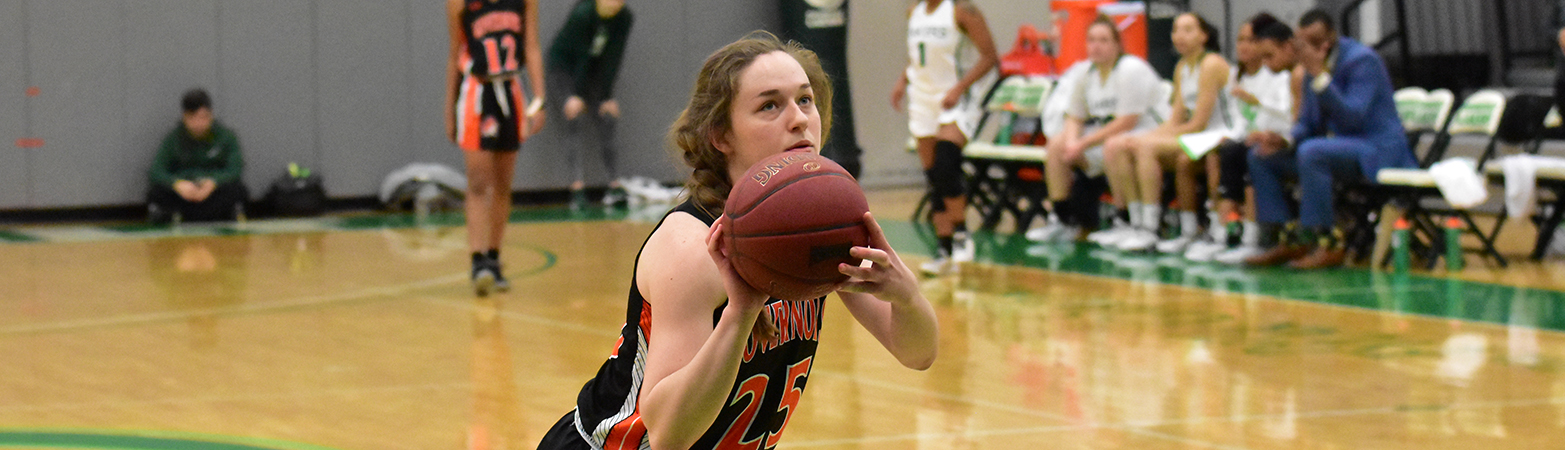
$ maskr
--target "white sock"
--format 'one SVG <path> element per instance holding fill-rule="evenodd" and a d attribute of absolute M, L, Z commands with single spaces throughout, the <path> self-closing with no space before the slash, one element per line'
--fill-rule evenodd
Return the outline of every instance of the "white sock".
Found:
<path fill-rule="evenodd" d="M 1141 228 L 1143 221 L 1143 204 L 1139 202 L 1129 202 L 1127 208 L 1131 227 Z"/>
<path fill-rule="evenodd" d="M 1196 237 L 1200 232 L 1198 214 L 1192 211 L 1181 211 L 1180 215 L 1181 227 L 1180 237 Z M 1214 222 L 1214 226 L 1218 225 Z"/>
<path fill-rule="evenodd" d="M 1243 228 L 1241 236 L 1241 245 L 1248 246 L 1258 246 L 1261 229 L 1257 223 L 1253 221 L 1245 221 L 1243 224 Z"/>
<path fill-rule="evenodd" d="M 1156 231 L 1159 227 L 1162 217 L 1160 205 L 1153 203 L 1143 204 L 1143 221 L 1142 228 L 1149 230 Z"/>

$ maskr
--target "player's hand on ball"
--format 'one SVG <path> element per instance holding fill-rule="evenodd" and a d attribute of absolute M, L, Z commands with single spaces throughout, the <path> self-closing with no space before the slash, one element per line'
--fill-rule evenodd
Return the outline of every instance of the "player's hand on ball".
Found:
<path fill-rule="evenodd" d="M 753 287 L 743 280 L 734 268 L 730 259 L 726 253 L 726 239 L 724 235 L 724 229 L 729 219 L 725 216 L 719 218 L 717 222 L 713 225 L 706 240 L 708 251 L 720 274 L 731 306 L 739 307 L 746 311 L 761 311 L 770 296 Z"/>
<path fill-rule="evenodd" d="M 870 294 L 882 300 L 894 303 L 901 303 L 910 301 L 917 297 L 918 287 L 915 276 L 891 247 L 877 221 L 873 218 L 871 213 L 865 212 L 864 222 L 869 234 L 870 247 L 853 247 L 850 251 L 850 255 L 870 262 L 868 267 L 840 264 L 839 271 L 852 278 L 840 285 L 839 290 L 850 292 Z"/>

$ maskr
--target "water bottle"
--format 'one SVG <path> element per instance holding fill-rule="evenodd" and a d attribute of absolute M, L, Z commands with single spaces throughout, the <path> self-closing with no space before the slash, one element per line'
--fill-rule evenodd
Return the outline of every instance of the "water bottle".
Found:
<path fill-rule="evenodd" d="M 999 118 L 1003 121 L 994 143 L 998 145 L 1010 145 L 1012 140 L 1014 116 L 1009 113 L 1003 113 Z"/>
<path fill-rule="evenodd" d="M 1227 221 L 1226 228 L 1226 235 L 1223 244 L 1228 245 L 1233 245 L 1238 244 L 1241 239 L 1242 233 L 1240 222 L 1241 218 L 1237 212 L 1230 212 L 1225 219 Z"/>
<path fill-rule="evenodd" d="M 1397 273 L 1406 273 L 1410 265 L 1409 245 L 1410 233 L 1410 225 L 1405 218 L 1399 218 L 1395 223 L 1392 238 L 1392 244 L 1394 271 Z"/>
<path fill-rule="evenodd" d="M 1463 227 L 1463 223 L 1456 217 L 1449 217 L 1444 228 L 1446 268 L 1447 272 L 1461 271 L 1464 265 L 1464 258 L 1460 238 Z"/>

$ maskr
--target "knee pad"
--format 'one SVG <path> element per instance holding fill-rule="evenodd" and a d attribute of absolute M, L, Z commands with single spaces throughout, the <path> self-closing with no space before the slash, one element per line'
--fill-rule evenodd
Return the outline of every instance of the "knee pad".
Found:
<path fill-rule="evenodd" d="M 964 186 L 962 172 L 962 157 L 961 148 L 951 141 L 936 141 L 934 159 L 932 167 L 926 170 L 926 175 L 934 192 L 938 197 L 947 198 L 962 196 L 964 192 Z"/>

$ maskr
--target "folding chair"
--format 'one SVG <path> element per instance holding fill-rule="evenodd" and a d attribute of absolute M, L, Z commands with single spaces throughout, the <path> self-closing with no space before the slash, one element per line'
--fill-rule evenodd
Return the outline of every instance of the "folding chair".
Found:
<path fill-rule="evenodd" d="M 1479 251 L 1495 260 L 1503 268 L 1507 263 L 1494 247 L 1494 240 L 1507 217 L 1502 209 L 1494 226 L 1489 232 L 1479 229 L 1468 210 L 1427 206 L 1425 201 L 1444 200 L 1428 167 L 1443 156 L 1452 136 L 1461 135 L 1487 136 L 1488 142 L 1477 164 L 1480 171 L 1495 154 L 1499 141 L 1499 130 L 1503 119 L 1508 113 L 1506 96 L 1498 91 L 1485 88 L 1468 96 L 1451 118 L 1419 169 L 1382 169 L 1377 174 L 1377 180 L 1391 196 L 1404 205 L 1403 216 L 1411 222 L 1419 239 L 1428 267 L 1432 268 L 1443 250 L 1443 228 L 1434 218 L 1439 215 L 1450 215 L 1461 219 L 1465 226 L 1464 233 L 1476 235 L 1482 245 Z"/>
<path fill-rule="evenodd" d="M 1530 141 L 1525 153 L 1536 155 L 1540 151 L 1542 142 L 1546 139 L 1545 129 L 1561 126 L 1561 117 L 1557 109 L 1551 106 L 1544 112 L 1540 113 L 1544 105 L 1552 105 L 1554 100 L 1546 96 L 1523 94 L 1512 98 L 1511 108 L 1506 115 L 1517 114 L 1519 118 L 1513 127 L 1509 116 L 1501 127 L 1502 141 Z M 1540 199 L 1538 207 L 1530 219 L 1538 229 L 1534 247 L 1529 257 L 1534 260 L 1542 260 L 1554 236 L 1554 232 L 1565 219 L 1565 171 L 1550 167 L 1538 167 L 1535 174 L 1535 190 L 1553 195 L 1553 200 L 1546 202 Z M 1498 165 L 1487 165 L 1484 169 L 1490 180 L 1504 180 L 1504 168 Z M 1541 120 L 1533 119 L 1541 116 Z"/>
<path fill-rule="evenodd" d="M 1426 169 L 1440 158 L 1450 139 L 1444 130 L 1456 100 L 1451 91 L 1443 88 L 1430 91 L 1417 87 L 1408 87 L 1397 91 L 1394 95 L 1397 112 L 1402 121 L 1409 143 L 1413 150 L 1420 169 Z M 1347 248 L 1352 249 L 1356 259 L 1362 261 L 1372 253 L 1378 229 L 1381 225 L 1381 210 L 1390 197 L 1383 187 L 1368 181 L 1344 183 L 1337 196 L 1339 216 L 1344 222 L 1344 241 Z M 1434 135 L 1429 145 L 1423 145 L 1423 136 Z"/>
<path fill-rule="evenodd" d="M 1040 214 L 1043 188 L 1037 186 L 1041 179 L 1028 180 L 1020 174 L 1029 169 L 1040 175 L 1047 149 L 1041 146 L 1013 144 L 1011 133 L 1005 131 L 1019 122 L 1030 121 L 1039 134 L 1042 130 L 1042 110 L 1044 103 L 1053 90 L 1054 81 L 1049 78 L 1012 76 L 998 84 L 985 105 L 985 113 L 963 153 L 965 164 L 970 166 L 968 183 L 968 204 L 977 209 L 982 217 L 981 229 L 993 229 L 1007 212 L 1016 219 L 1017 231 L 1024 231 L 1034 215 Z M 1001 130 L 990 133 L 989 127 L 999 122 Z"/>

